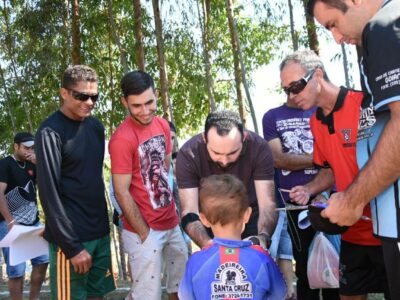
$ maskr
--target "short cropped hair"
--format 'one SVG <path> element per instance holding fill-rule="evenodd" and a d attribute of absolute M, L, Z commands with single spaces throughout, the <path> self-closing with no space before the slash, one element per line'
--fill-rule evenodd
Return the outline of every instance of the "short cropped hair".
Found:
<path fill-rule="evenodd" d="M 246 210 L 249 206 L 249 201 L 246 189 L 242 181 L 233 175 L 229 174 L 224 174 L 220 175 L 212 175 L 201 180 L 199 196 L 200 200 L 200 212 L 204 214 L 208 221 L 212 224 L 217 224 L 224 225 L 238 221 L 243 215 Z"/>
<path fill-rule="evenodd" d="M 316 3 L 319 2 L 323 3 L 329 7 L 335 8 L 345 13 L 347 12 L 348 8 L 347 4 L 342 0 L 309 0 L 307 4 L 307 12 L 310 16 L 314 16 L 314 8 Z"/>
<path fill-rule="evenodd" d="M 98 77 L 96 71 L 88 66 L 84 65 L 74 65 L 70 66 L 64 71 L 62 83 L 62 87 L 66 89 L 72 88 L 78 84 L 80 82 L 98 82 Z"/>
<path fill-rule="evenodd" d="M 121 85 L 122 93 L 126 99 L 129 95 L 139 95 L 148 89 L 151 88 L 155 90 L 153 78 L 147 73 L 143 71 L 138 70 L 136 71 L 132 71 L 125 74 L 121 80 Z"/>
<path fill-rule="evenodd" d="M 299 50 L 295 52 L 286 56 L 280 64 L 279 66 L 279 70 L 282 71 L 286 65 L 292 63 L 296 63 L 298 64 L 308 73 L 318 68 L 322 70 L 324 75 L 323 75 L 325 80 L 329 82 L 329 79 L 327 75 L 325 70 L 324 65 L 320 57 L 312 50 Z"/>
<path fill-rule="evenodd" d="M 222 136 L 226 136 L 235 126 L 239 131 L 243 139 L 244 128 L 243 130 L 243 124 L 238 113 L 228 110 L 217 110 L 219 111 L 211 112 L 207 117 L 205 123 L 205 128 L 204 132 L 206 141 L 207 141 L 207 136 L 208 132 L 212 127 L 216 127 L 218 135 Z"/>

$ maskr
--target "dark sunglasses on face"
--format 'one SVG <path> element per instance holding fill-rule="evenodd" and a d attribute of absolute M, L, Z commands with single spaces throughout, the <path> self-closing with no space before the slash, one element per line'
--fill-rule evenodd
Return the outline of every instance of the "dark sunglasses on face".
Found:
<path fill-rule="evenodd" d="M 302 78 L 298 80 L 291 83 L 289 87 L 283 87 L 284 92 L 289 96 L 291 92 L 293 94 L 298 94 L 302 91 L 303 91 L 312 77 L 315 72 L 316 68 L 309 73 L 309 74 Z"/>
<path fill-rule="evenodd" d="M 99 94 L 95 94 L 89 95 L 84 93 L 78 92 L 74 90 L 70 89 L 67 89 L 70 91 L 73 98 L 79 101 L 85 102 L 86 101 L 90 98 L 93 102 L 96 102 L 98 100 L 99 96 Z"/>

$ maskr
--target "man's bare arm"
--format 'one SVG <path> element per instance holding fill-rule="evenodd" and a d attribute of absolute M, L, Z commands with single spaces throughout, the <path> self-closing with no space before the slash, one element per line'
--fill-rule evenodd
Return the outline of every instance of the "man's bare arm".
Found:
<path fill-rule="evenodd" d="M 271 149 L 273 155 L 275 168 L 294 171 L 297 170 L 302 170 L 306 168 L 313 167 L 313 159 L 312 155 L 308 154 L 300 154 L 284 153 L 283 151 L 281 142 L 279 138 L 276 138 L 269 141 L 268 143 Z"/>
<path fill-rule="evenodd" d="M 330 199 L 328 208 L 323 211 L 322 215 L 329 218 L 331 222 L 341 225 L 353 225 L 361 216 L 363 211 L 363 207 L 397 179 L 400 175 L 400 129 L 400 101 L 396 101 L 388 104 L 391 114 L 390 119 L 386 125 L 373 153 L 370 159 L 364 168 L 359 173 L 351 185 L 342 193 L 334 193 Z"/>
<path fill-rule="evenodd" d="M 131 184 L 132 176 L 131 174 L 113 174 L 112 178 L 115 196 L 122 210 L 123 215 L 130 225 L 137 233 L 140 237 L 143 243 L 145 241 L 149 233 L 149 227 L 143 218 L 137 205 L 131 195 L 129 189 Z"/>
<path fill-rule="evenodd" d="M 1 214 L 4 218 L 7 224 L 11 224 L 9 225 L 8 226 L 9 231 L 14 223 L 10 223 L 13 221 L 13 217 L 8 209 L 7 200 L 5 196 L 5 191 L 7 188 L 7 183 L 1 182 L 0 183 L 0 212 Z"/>
<path fill-rule="evenodd" d="M 258 233 L 262 232 L 266 233 L 271 237 L 275 229 L 277 218 L 276 206 L 275 197 L 275 185 L 273 180 L 256 180 L 254 181 L 259 210 L 258 229 Z"/>
<path fill-rule="evenodd" d="M 181 211 L 182 218 L 189 213 L 199 214 L 199 197 L 198 188 L 188 188 L 186 189 L 179 189 L 179 197 L 181 202 L 181 206 L 182 212 Z M 212 241 L 201 221 L 195 221 L 187 224 L 184 229 L 191 239 L 201 248 L 206 246 Z"/>
<path fill-rule="evenodd" d="M 297 204 L 304 205 L 308 203 L 311 195 L 316 195 L 331 188 L 335 181 L 333 171 L 329 168 L 324 168 L 319 170 L 318 174 L 316 175 L 312 181 L 302 186 L 297 186 L 292 188 L 289 195 L 293 202 L 296 202 Z"/>

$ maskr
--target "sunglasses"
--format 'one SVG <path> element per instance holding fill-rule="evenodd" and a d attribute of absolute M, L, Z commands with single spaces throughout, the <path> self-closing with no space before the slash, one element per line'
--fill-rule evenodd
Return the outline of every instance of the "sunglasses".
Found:
<path fill-rule="evenodd" d="M 302 78 L 298 80 L 291 83 L 289 87 L 283 87 L 284 92 L 289 96 L 291 92 L 293 94 L 298 94 L 302 91 L 304 90 L 308 83 L 311 79 L 316 69 L 313 69 L 309 74 Z"/>
<path fill-rule="evenodd" d="M 90 98 L 93 102 L 96 102 L 98 100 L 99 96 L 99 94 L 95 94 L 89 95 L 84 93 L 78 92 L 74 90 L 70 89 L 67 89 L 70 91 L 73 98 L 79 101 L 85 102 L 86 101 Z"/>

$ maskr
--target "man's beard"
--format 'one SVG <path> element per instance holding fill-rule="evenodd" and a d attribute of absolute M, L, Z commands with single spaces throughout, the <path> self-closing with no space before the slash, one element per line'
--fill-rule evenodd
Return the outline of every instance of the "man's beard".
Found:
<path fill-rule="evenodd" d="M 233 166 L 236 162 L 237 161 L 226 164 L 228 165 L 223 165 L 219 162 L 215 162 L 218 167 L 223 170 L 226 171 L 233 167 Z"/>

